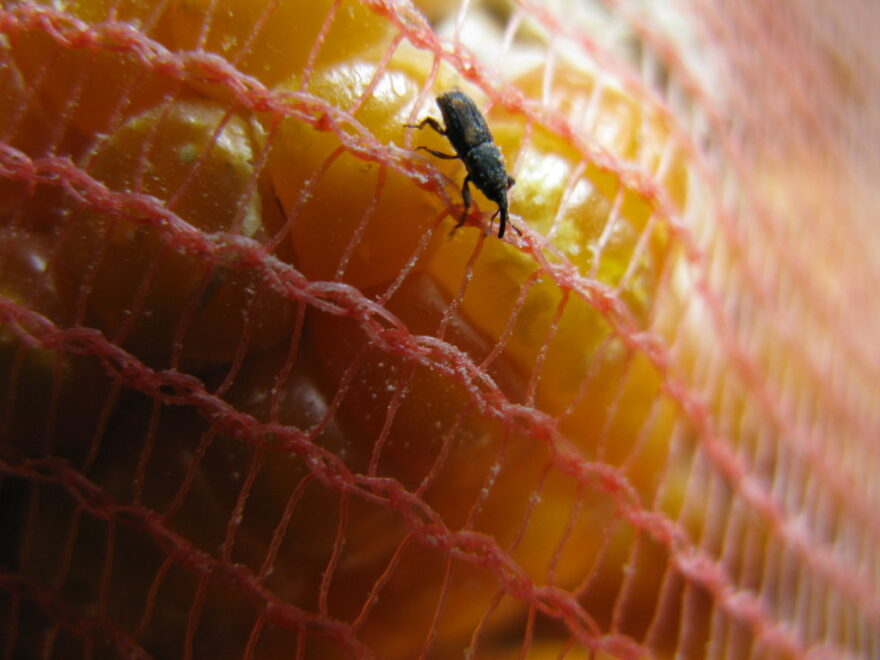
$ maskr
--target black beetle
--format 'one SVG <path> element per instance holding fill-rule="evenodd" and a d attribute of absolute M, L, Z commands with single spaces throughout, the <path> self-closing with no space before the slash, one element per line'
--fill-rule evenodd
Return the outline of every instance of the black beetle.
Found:
<path fill-rule="evenodd" d="M 469 182 L 473 182 L 486 197 L 498 205 L 498 209 L 492 218 L 500 214 L 498 238 L 503 237 L 508 219 L 507 190 L 515 184 L 515 179 L 507 174 L 501 151 L 495 143 L 485 119 L 471 98 L 456 89 L 442 94 L 435 99 L 444 118 L 445 129 L 433 118 L 427 117 L 418 124 L 409 124 L 405 126 L 420 129 L 427 125 L 448 139 L 455 151 L 455 155 L 450 155 L 422 146 L 417 147 L 443 159 L 459 159 L 464 163 L 468 173 L 463 183 L 462 194 L 465 207 L 464 212 L 456 228 L 464 224 L 471 202 Z"/>

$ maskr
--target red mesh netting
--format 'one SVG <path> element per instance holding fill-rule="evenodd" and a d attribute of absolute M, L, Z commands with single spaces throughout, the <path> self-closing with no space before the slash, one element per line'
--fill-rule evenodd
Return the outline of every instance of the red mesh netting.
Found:
<path fill-rule="evenodd" d="M 880 234 L 873 228 L 880 136 L 879 8 L 870 0 L 848 3 L 693 0 L 648 1 L 400 0 L 73 0 L 41 3 L 2 0 L 0 8 L 0 644 L 6 657 L 359 657 L 406 658 L 879 657 L 880 649 L 879 503 L 880 355 L 877 346 Z M 451 150 L 436 132 L 405 127 L 440 113 L 433 98 L 457 87 L 481 107 L 516 183 L 509 191 L 512 230 L 497 238 L 496 205 L 477 192 L 461 229 L 463 165 L 415 149 Z"/>

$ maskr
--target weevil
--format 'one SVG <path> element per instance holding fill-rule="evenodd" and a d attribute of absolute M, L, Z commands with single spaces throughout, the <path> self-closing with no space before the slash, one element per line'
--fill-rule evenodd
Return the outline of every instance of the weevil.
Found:
<path fill-rule="evenodd" d="M 462 196 L 464 203 L 464 211 L 456 227 L 464 225 L 472 199 L 469 186 L 471 182 L 490 200 L 496 203 L 498 207 L 492 218 L 500 215 L 498 237 L 503 238 L 508 220 L 508 207 L 507 192 L 515 183 L 515 179 L 507 174 L 501 151 L 494 141 L 485 118 L 470 97 L 457 89 L 440 95 L 435 99 L 443 116 L 445 127 L 441 127 L 433 117 L 427 117 L 418 124 L 406 124 L 407 127 L 420 129 L 427 125 L 448 139 L 456 153 L 452 156 L 423 146 L 417 148 L 443 159 L 459 159 L 464 163 L 467 173 L 462 186 Z"/>

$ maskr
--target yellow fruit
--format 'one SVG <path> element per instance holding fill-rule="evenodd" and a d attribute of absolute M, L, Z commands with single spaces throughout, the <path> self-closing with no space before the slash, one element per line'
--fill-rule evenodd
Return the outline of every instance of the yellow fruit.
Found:
<path fill-rule="evenodd" d="M 359 58 L 368 50 L 388 42 L 392 33 L 388 22 L 366 6 L 354 0 L 341 0 L 326 33 L 321 33 L 335 3 L 331 0 L 314 0 L 307 2 L 281 2 L 271 0 L 174 0 L 171 9 L 175 45 L 178 50 L 203 50 L 218 55 L 235 66 L 241 72 L 256 78 L 270 88 L 294 75 L 301 76 L 308 62 L 317 67 Z"/>
<path fill-rule="evenodd" d="M 61 245 L 56 278 L 71 318 L 78 321 L 84 309 L 86 321 L 102 330 L 110 338 L 151 364 L 164 365 L 173 357 L 201 365 L 230 361 L 243 343 L 246 351 L 268 348 L 280 341 L 289 330 L 292 305 L 266 286 L 257 272 L 233 263 L 205 263 L 174 247 L 155 218 L 147 222 L 130 220 L 125 210 L 101 212 L 74 209 Z M 179 100 L 170 106 L 160 106 L 134 117 L 100 143 L 90 161 L 89 174 L 112 190 L 151 195 L 195 230 L 227 233 L 261 241 L 267 238 L 262 215 L 273 207 L 273 199 L 263 200 L 254 167 L 254 149 L 246 121 L 208 102 Z"/>
<path fill-rule="evenodd" d="M 392 281 L 413 257 L 419 244 L 435 223 L 435 205 L 413 179 L 381 163 L 360 158 L 341 149 L 342 143 L 335 133 L 292 118 L 282 122 L 275 138 L 268 165 L 275 188 L 289 218 L 289 236 L 296 266 L 311 279 L 323 280 L 341 279 L 360 288 Z M 377 70 L 374 64 L 355 61 L 319 70 L 308 86 L 308 91 L 333 106 L 350 112 L 383 144 L 403 144 L 406 134 L 405 123 L 412 118 L 414 105 L 428 66 L 420 57 L 417 61 L 392 62 L 379 78 L 369 95 L 364 96 Z M 295 79 L 278 90 L 296 89 Z"/>
<path fill-rule="evenodd" d="M 85 37 L 113 45 L 124 42 L 133 34 L 168 48 L 171 36 L 162 3 L 151 5 L 134 1 L 114 2 L 107 0 L 75 0 L 63 3 L 64 13 L 59 15 L 49 11 L 45 14 L 46 20 L 58 19 L 56 28 L 61 40 L 51 36 L 39 26 L 10 34 L 11 55 L 25 77 L 35 88 L 48 113 L 57 120 L 53 130 L 63 137 L 72 128 L 89 138 L 114 129 L 125 117 L 140 113 L 173 94 L 178 87 L 178 82 L 165 73 L 156 71 L 151 65 L 123 47 L 91 47 Z M 134 33 L 130 27 L 105 25 L 111 5 L 116 12 L 116 18 L 140 29 Z M 84 23 L 74 23 L 63 18 L 68 14 Z M 45 3 L 46 10 L 57 9 L 59 4 Z"/>

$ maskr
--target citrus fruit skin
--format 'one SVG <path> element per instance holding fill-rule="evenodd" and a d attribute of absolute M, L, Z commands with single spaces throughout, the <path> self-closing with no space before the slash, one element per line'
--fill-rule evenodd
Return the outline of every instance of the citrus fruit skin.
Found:
<path fill-rule="evenodd" d="M 289 239 L 296 267 L 312 280 L 341 280 L 360 288 L 391 282 L 406 267 L 422 268 L 421 263 L 409 264 L 419 249 L 427 252 L 436 241 L 429 230 L 437 223 L 438 207 L 412 177 L 394 168 L 346 151 L 337 133 L 291 118 L 284 119 L 273 136 L 273 146 L 267 165 L 274 187 L 287 215 Z M 412 117 L 421 85 L 427 68 L 421 56 L 414 61 L 392 61 L 381 73 L 375 64 L 356 60 L 317 70 L 307 86 L 307 91 L 334 107 L 346 110 L 382 145 L 403 145 L 406 137 L 405 123 Z M 280 92 L 297 89 L 300 81 L 296 77 L 277 87 Z M 262 118 L 266 132 L 272 131 L 273 117 Z M 426 240 L 429 247 L 418 248 Z"/>
<path fill-rule="evenodd" d="M 372 60 L 381 57 L 393 31 L 388 21 L 362 3 L 352 0 L 317 0 L 313 2 L 276 2 L 272 0 L 174 0 L 169 10 L 175 48 L 186 51 L 200 48 L 233 63 L 238 70 L 259 80 L 268 87 L 275 87 L 294 75 L 300 76 L 309 68 L 320 69 L 337 63 L 352 62 L 365 57 Z M 335 12 L 326 32 L 322 32 L 331 10 Z"/>
<path fill-rule="evenodd" d="M 264 285 L 259 274 L 233 263 L 205 263 L 169 245 L 158 223 L 132 220 L 122 212 L 97 212 L 75 209 L 60 243 L 56 280 L 71 318 L 99 328 L 106 336 L 155 367 L 169 365 L 171 360 L 203 365 L 230 362 L 242 343 L 251 351 L 275 346 L 290 330 L 292 304 Z M 191 227 L 203 232 L 264 241 L 267 235 L 262 221 L 263 205 L 275 203 L 262 198 L 253 165 L 255 158 L 247 125 L 241 117 L 228 116 L 217 106 L 196 99 L 177 101 L 133 117 L 95 148 L 89 160 L 89 174 L 111 190 L 155 197 Z"/>
<path fill-rule="evenodd" d="M 55 13 L 59 6 L 46 3 L 18 9 L 27 15 L 40 16 L 40 10 L 48 10 L 43 19 L 56 21 L 54 27 L 69 41 L 63 44 L 36 24 L 33 29 L 11 32 L 9 53 L 24 77 L 33 84 L 37 99 L 56 122 L 51 134 L 62 135 L 72 128 L 87 137 L 111 131 L 120 118 L 143 112 L 176 92 L 180 85 L 172 77 L 160 74 L 125 46 L 117 46 L 134 36 L 156 44 L 161 48 L 171 46 L 171 26 L 162 5 L 132 1 L 112 2 L 105 0 L 74 0 L 63 4 L 63 12 Z M 105 45 L 89 47 L 89 40 Z"/>

